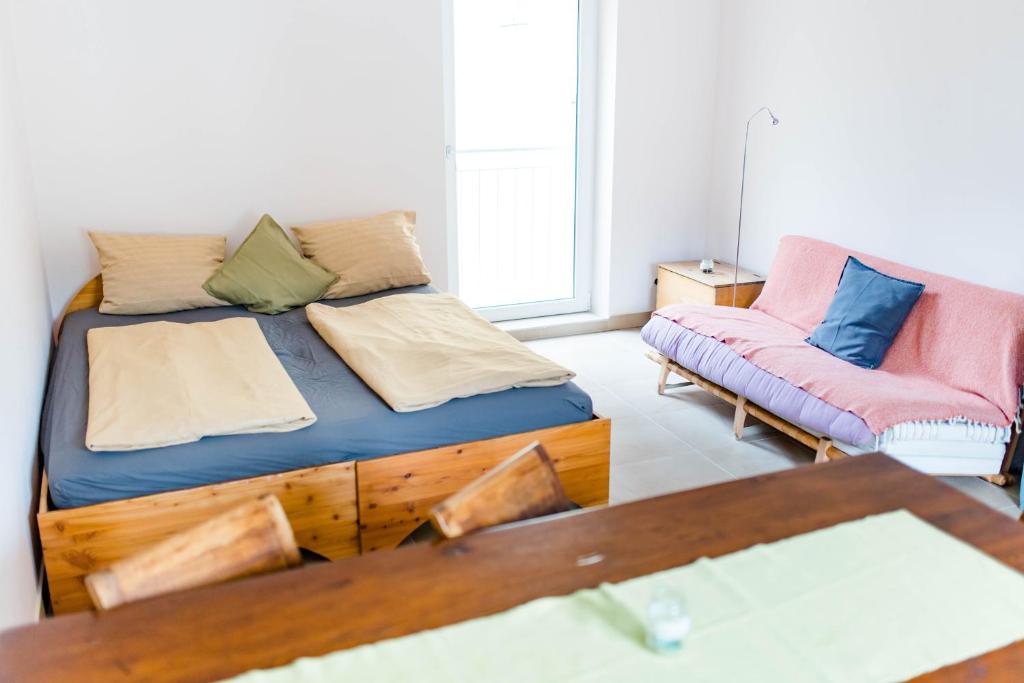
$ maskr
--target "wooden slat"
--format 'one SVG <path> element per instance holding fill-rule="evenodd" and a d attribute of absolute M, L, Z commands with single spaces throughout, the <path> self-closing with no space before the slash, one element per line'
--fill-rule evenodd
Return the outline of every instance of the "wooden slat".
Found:
<path fill-rule="evenodd" d="M 655 351 L 648 351 L 645 355 L 654 362 L 667 367 L 672 373 L 682 376 L 688 381 L 711 394 L 723 399 L 733 405 L 737 403 L 738 398 L 736 394 L 721 386 L 708 380 L 680 365 L 673 360 Z"/>
<path fill-rule="evenodd" d="M 197 525 L 235 505 L 268 494 L 276 495 L 285 510 L 299 546 L 333 559 L 359 554 L 354 463 L 347 462 L 271 475 L 76 508 L 46 511 L 37 516 L 52 605 L 56 614 L 89 609 L 91 602 L 83 582 L 84 575 L 106 568 L 116 561 L 139 552 L 175 534 Z"/>
<path fill-rule="evenodd" d="M 76 614 L 0 633 L 0 681 L 210 681 L 360 645 L 503 611 L 530 600 L 619 581 L 823 528 L 845 521 L 902 508 L 1014 568 L 1024 571 L 1024 527 L 943 483 L 880 455 L 866 455 L 600 509 L 574 512 L 481 533 L 458 540 L 407 547 L 135 603 L 104 614 Z M 931 675 L 932 680 L 969 680 L 971 672 L 1015 681 L 1024 665 L 1024 644 L 1019 643 Z"/>
<path fill-rule="evenodd" d="M 746 425 L 746 419 L 748 415 L 746 408 L 746 399 L 739 395 L 735 404 L 734 418 L 733 425 L 734 435 L 737 440 L 741 439 Z M 663 391 L 659 385 L 659 392 Z"/>
<path fill-rule="evenodd" d="M 300 564 L 301 558 L 293 533 L 281 504 L 275 496 L 268 495 L 237 505 L 197 526 L 173 536 L 133 556 L 117 561 L 109 567 L 86 576 L 85 583 L 93 603 L 98 609 L 107 610 L 129 602 L 251 575 L 281 570 Z"/>
<path fill-rule="evenodd" d="M 103 298 L 102 275 L 96 275 L 84 285 L 72 298 L 54 324 L 53 333 L 54 344 L 58 342 L 64 318 L 69 314 L 79 310 L 98 307 Z"/>
<path fill-rule="evenodd" d="M 40 479 L 40 489 L 38 505 L 37 515 L 41 515 L 49 511 L 49 499 L 48 476 L 45 467 L 42 471 Z"/>
<path fill-rule="evenodd" d="M 607 504 L 608 497 L 610 442 L 610 420 L 602 418 L 583 422 L 454 446 L 405 454 L 399 456 L 361 461 L 357 465 L 358 476 L 360 535 L 363 552 L 394 548 L 414 529 L 428 518 L 432 507 L 535 440 L 544 446 L 560 476 L 566 495 L 575 503 L 584 507 Z"/>
<path fill-rule="evenodd" d="M 796 440 L 808 447 L 817 451 L 822 440 L 830 442 L 824 451 L 829 459 L 834 459 L 848 457 L 847 453 L 836 447 L 827 439 L 821 439 L 756 404 L 747 401 L 744 408 L 749 414 Z"/>
<path fill-rule="evenodd" d="M 446 538 L 456 538 L 480 529 L 572 510 L 572 504 L 565 494 L 557 473 L 543 446 L 535 441 L 435 506 L 430 513 L 431 522 L 437 531 Z"/>
<path fill-rule="evenodd" d="M 1014 482 L 1014 477 L 1010 473 L 1010 469 L 1020 441 L 1021 431 L 1021 425 L 1024 420 L 1024 405 L 1017 413 L 1017 418 L 1011 427 L 1011 437 L 1007 445 L 999 473 L 992 475 L 987 475 L 983 478 L 994 484 L 1001 486 L 1006 486 Z"/>

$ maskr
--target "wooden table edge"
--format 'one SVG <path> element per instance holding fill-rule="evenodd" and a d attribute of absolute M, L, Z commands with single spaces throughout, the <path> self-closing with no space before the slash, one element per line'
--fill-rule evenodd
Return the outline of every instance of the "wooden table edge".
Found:
<path fill-rule="evenodd" d="M 85 612 L 0 632 L 0 679 L 12 674 L 16 680 L 46 680 L 74 675 L 77 680 L 215 680 L 255 668 L 277 667 L 302 656 L 313 656 L 502 611 L 523 602 L 683 564 L 700 556 L 714 556 L 873 514 L 903 508 L 1018 570 L 1024 569 L 1024 530 L 1016 521 L 990 509 L 949 486 L 879 455 L 870 455 L 719 484 L 598 510 L 570 512 L 550 520 L 526 522 L 433 546 L 419 546 L 266 576 L 136 603 L 99 615 Z M 925 679 L 966 680 L 1024 670 L 1024 643 L 1019 642 L 928 674 Z M 416 589 L 436 592 L 432 599 L 447 607 L 450 595 L 483 601 L 479 609 L 452 609 L 448 615 L 426 611 L 412 622 L 398 624 L 369 609 L 355 609 L 391 592 L 391 602 L 416 610 Z M 632 543 L 681 526 L 673 543 L 630 548 L 612 532 L 630 530 Z M 266 613 L 275 620 L 269 632 L 245 631 L 235 643 L 225 629 L 257 620 Z M 505 565 L 539 570 L 529 577 L 511 577 L 504 587 L 471 584 L 501 576 Z M 360 626 L 332 620 L 325 605 L 347 605 L 361 615 Z M 578 555 L 603 554 L 603 562 L 569 570 Z M 802 510 L 796 518 L 777 521 L 772 512 Z M 730 537 L 722 530 L 748 527 L 749 538 Z M 676 545 L 700 542 L 706 545 L 699 553 Z M 199 647 L 224 648 L 204 655 L 191 645 L 194 636 Z M 673 518 L 684 511 L 690 522 Z M 638 519 L 652 528 L 636 528 Z M 549 553 L 542 563 L 535 554 Z"/>

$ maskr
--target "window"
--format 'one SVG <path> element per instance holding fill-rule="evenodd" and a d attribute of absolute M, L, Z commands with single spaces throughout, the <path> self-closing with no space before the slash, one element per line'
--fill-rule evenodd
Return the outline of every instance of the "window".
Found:
<path fill-rule="evenodd" d="M 586 151 L 590 107 L 582 107 L 580 94 L 586 91 L 582 55 L 581 6 L 576 0 L 452 0 L 453 30 L 452 68 L 454 99 L 454 176 L 456 199 L 458 286 L 460 297 L 487 317 L 497 320 L 589 310 L 589 181 L 592 175 L 580 161 Z"/>

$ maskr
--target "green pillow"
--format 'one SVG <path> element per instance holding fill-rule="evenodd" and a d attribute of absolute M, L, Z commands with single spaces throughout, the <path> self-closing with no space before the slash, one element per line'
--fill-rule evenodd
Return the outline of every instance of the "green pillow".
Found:
<path fill-rule="evenodd" d="M 204 283 L 203 288 L 212 296 L 234 304 L 245 305 L 249 311 L 274 314 L 318 300 L 338 278 L 337 274 L 326 270 L 303 256 L 292 243 L 284 231 L 271 216 L 265 214 L 254 229 L 230 258 Z"/>

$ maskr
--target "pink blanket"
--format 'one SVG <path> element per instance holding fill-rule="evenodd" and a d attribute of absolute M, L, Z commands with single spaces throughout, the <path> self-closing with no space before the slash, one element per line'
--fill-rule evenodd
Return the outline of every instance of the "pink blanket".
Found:
<path fill-rule="evenodd" d="M 660 309 L 656 314 L 725 343 L 750 362 L 825 401 L 860 416 L 875 434 L 905 421 L 963 418 L 999 426 L 1009 426 L 1018 412 L 1024 375 L 1024 297 L 911 268 L 806 237 L 783 237 L 763 291 L 751 309 L 679 304 Z M 849 254 L 888 275 L 925 283 L 926 288 L 888 352 L 880 369 L 862 369 L 803 342 L 824 316 Z"/>

